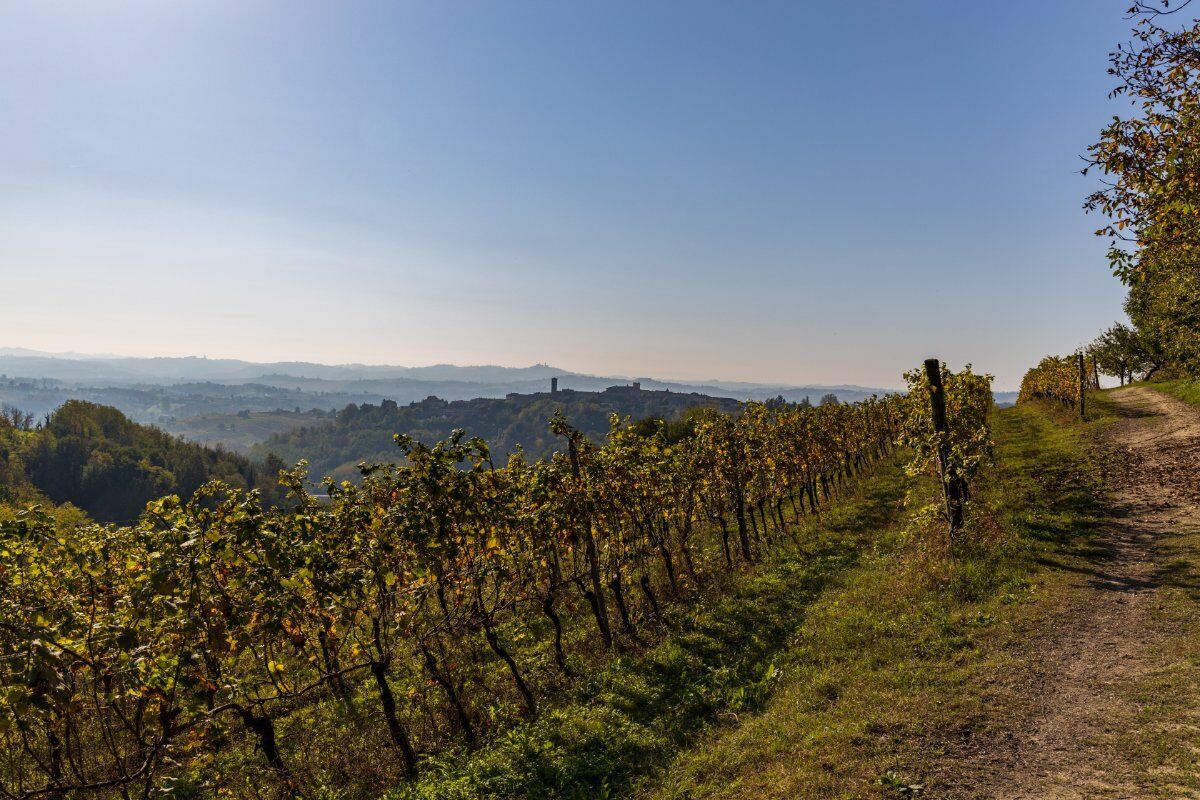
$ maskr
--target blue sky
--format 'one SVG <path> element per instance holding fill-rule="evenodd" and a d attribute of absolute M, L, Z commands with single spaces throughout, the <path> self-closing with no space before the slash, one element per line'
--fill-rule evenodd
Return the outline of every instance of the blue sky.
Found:
<path fill-rule="evenodd" d="M 1079 156 L 1120 106 L 1107 99 L 1106 53 L 1128 31 L 1123 2 L 897 3 L 256 2 L 20 1 L 5 3 L 0 26 L 0 276 L 6 289 L 0 346 L 121 353 L 412 364 L 546 362 L 578 371 L 665 377 L 897 385 L 901 372 L 931 354 L 993 372 L 1004 389 L 1045 353 L 1069 351 L 1121 316 L 1122 287 L 1107 272 L 1103 244 L 1079 207 L 1093 180 L 1079 175 Z"/>

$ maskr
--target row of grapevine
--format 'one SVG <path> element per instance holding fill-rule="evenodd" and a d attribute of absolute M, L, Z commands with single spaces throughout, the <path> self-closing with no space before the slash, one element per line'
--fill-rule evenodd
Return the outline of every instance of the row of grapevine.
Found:
<path fill-rule="evenodd" d="M 521 717 L 529 718 L 605 653 L 641 647 L 673 609 L 698 598 L 725 575 L 797 540 L 804 515 L 816 514 L 847 481 L 890 450 L 906 417 L 905 440 L 921 448 L 920 422 L 891 396 L 850 405 L 771 409 L 752 402 L 736 417 L 710 412 L 695 415 L 685 436 L 614 422 L 606 443 L 596 447 L 559 416 L 552 423 L 567 452 L 533 463 L 518 455 L 497 466 L 485 442 L 458 434 L 431 447 L 397 436 L 404 463 L 364 467 L 362 483 L 327 484 L 327 501 L 308 493 L 302 468 L 281 475 L 295 505 L 289 510 L 265 510 L 256 494 L 211 483 L 186 502 L 171 497 L 150 503 L 137 525 L 61 528 L 36 508 L 0 525 L 0 797 L 25 799 L 92 793 L 125 797 L 163 792 L 307 793 L 321 771 L 320 754 L 304 751 L 303 739 L 332 714 L 350 715 L 363 736 L 376 736 L 393 750 L 388 780 L 415 777 L 428 755 L 449 746 L 473 747 Z"/>
<path fill-rule="evenodd" d="M 1067 406 L 1074 406 L 1080 402 L 1082 392 L 1099 388 L 1097 378 L 1098 373 L 1094 357 L 1085 354 L 1081 367 L 1078 355 L 1066 356 L 1046 356 L 1034 367 L 1027 371 L 1023 378 L 1018 399 L 1019 403 L 1037 399 L 1051 400 Z"/>
<path fill-rule="evenodd" d="M 931 419 L 931 387 L 920 372 L 911 373 L 909 394 L 848 405 L 784 408 L 748 403 L 738 417 L 703 411 L 681 428 L 613 423 L 606 443 L 596 447 L 559 416 L 550 423 L 566 453 L 533 463 L 518 455 L 497 466 L 485 442 L 458 434 L 431 447 L 397 436 L 404 463 L 364 467 L 361 485 L 327 483 L 327 501 L 309 494 L 301 468 L 281 475 L 295 508 L 264 510 L 256 494 L 212 483 L 186 503 L 170 497 L 150 504 L 137 525 L 60 528 L 36 508 L 0 526 L 0 797 L 25 798 L 87 792 L 118 795 L 222 791 L 261 796 L 256 774 L 276 793 L 306 793 L 323 778 L 320 754 L 304 751 L 303 742 L 329 722 L 383 742 L 394 752 L 377 785 L 417 776 L 429 755 L 451 746 L 472 748 L 518 718 L 532 718 L 608 653 L 638 648 L 657 635 L 672 610 L 701 600 L 726 574 L 798 542 L 803 517 L 817 513 L 849 480 L 900 442 L 912 450 L 911 472 L 932 471 L 947 485 L 966 481 L 987 458 L 990 377 L 940 372 L 944 431 Z"/>
<path fill-rule="evenodd" d="M 970 364 L 955 373 L 945 365 L 932 358 L 923 370 L 914 370 L 905 374 L 909 392 L 897 398 L 900 421 L 900 444 L 910 449 L 909 475 L 928 474 L 939 480 L 952 542 L 965 523 L 965 506 L 970 498 L 970 481 L 991 460 L 993 448 L 990 423 L 993 401 L 991 388 L 992 376 L 974 373 Z"/>

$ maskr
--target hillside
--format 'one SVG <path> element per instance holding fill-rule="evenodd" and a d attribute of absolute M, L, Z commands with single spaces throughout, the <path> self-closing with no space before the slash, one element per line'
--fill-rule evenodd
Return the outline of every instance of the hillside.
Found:
<path fill-rule="evenodd" d="M 272 469 L 257 465 L 244 457 L 186 442 L 157 429 L 133 422 L 115 409 L 81 401 L 69 401 L 46 418 L 36 429 L 28 420 L 0 420 L 0 502 L 36 501 L 42 495 L 54 503 L 72 503 L 99 521 L 134 520 L 150 500 L 175 493 L 187 499 L 203 483 L 217 478 L 239 488 L 259 488 L 270 503 L 279 496 Z"/>
<path fill-rule="evenodd" d="M 523 367 L 438 365 L 425 367 L 357 365 L 329 365 L 304 362 L 259 363 L 229 359 L 183 358 L 127 358 L 50 354 L 0 347 L 0 402 L 41 417 L 72 398 L 112 406 L 136 421 L 157 425 L 171 432 L 241 449 L 248 445 L 245 435 L 227 437 L 206 418 L 243 412 L 332 412 L 350 405 L 377 404 L 390 400 L 402 406 L 432 396 L 451 401 L 484 398 L 502 399 L 511 394 L 533 394 L 546 391 L 554 377 L 562 388 L 595 393 L 630 378 L 581 374 L 546 365 Z M 644 389 L 698 394 L 740 400 L 765 400 L 780 396 L 791 402 L 812 401 L 830 393 L 847 403 L 886 393 L 886 389 L 849 385 L 792 385 L 713 380 L 696 382 L 672 381 L 636 377 Z"/>
<path fill-rule="evenodd" d="M 1116 3 L 917 3 L 43 2 L 16 0 L 0 15 L 0 210 L 0 779 L 0 800 L 1200 800 L 1200 0 L 1128 0 Z"/>
<path fill-rule="evenodd" d="M 552 434 L 548 422 L 558 409 L 592 442 L 602 442 L 609 430 L 609 419 L 612 414 L 637 420 L 648 418 L 677 419 L 691 408 L 704 407 L 735 414 L 741 406 L 734 400 L 697 394 L 647 390 L 621 386 L 598 392 L 565 391 L 511 396 L 504 399 L 479 398 L 465 401 L 448 401 L 433 397 L 404 406 L 391 401 L 344 408 L 331 422 L 300 428 L 273 436 L 250 452 L 261 459 L 272 453 L 288 464 L 307 458 L 313 477 L 331 475 L 339 479 L 356 479 L 358 462 L 385 463 L 399 458 L 393 435 L 401 432 L 429 444 L 447 437 L 457 428 L 487 440 L 498 463 L 521 447 L 531 458 L 544 457 L 563 447 L 563 441 Z"/>
<path fill-rule="evenodd" d="M 177 420 L 159 425 L 165 430 L 188 441 L 210 447 L 218 447 L 249 456 L 255 446 L 275 436 L 306 426 L 319 426 L 335 418 L 336 412 L 315 410 L 303 412 L 282 410 L 264 411 L 241 410 L 235 413 L 207 413 Z"/>
<path fill-rule="evenodd" d="M 775 660 L 780 676 L 761 712 L 716 730 L 703 746 L 682 751 L 642 797 L 741 800 L 768 797 L 938 797 L 946 800 L 1195 797 L 1200 789 L 1200 761 L 1195 748 L 1195 710 L 1200 698 L 1200 603 L 1195 590 L 1200 562 L 1200 502 L 1194 467 L 1200 448 L 1200 410 L 1170 396 L 1198 386 L 1189 381 L 1111 390 L 1089 396 L 1087 420 L 1043 400 L 1025 403 L 996 415 L 996 458 L 981 487 L 973 533 L 979 538 L 952 563 L 933 564 L 917 552 L 898 547 L 860 565 L 850 579 L 815 603 L 797 629 L 792 646 Z"/>
<path fill-rule="evenodd" d="M 985 377 L 943 370 L 941 379 L 954 409 L 949 436 L 972 489 L 963 528 L 948 538 L 921 372 L 907 395 L 854 405 L 739 407 L 668 430 L 634 424 L 598 448 L 576 438 L 578 460 L 491 470 L 476 445 L 450 440 L 323 499 L 269 512 L 239 496 L 215 509 L 160 505 L 151 527 L 70 527 L 36 517 L 0 525 L 5 546 L 18 552 L 10 619 L 50 608 L 58 642 L 75 629 L 78 607 L 97 607 L 122 638 L 79 637 L 65 656 L 79 675 L 130 650 L 164 668 L 188 652 L 193 685 L 221 686 L 172 714 L 213 734 L 200 757 L 170 728 L 154 735 L 177 738 L 158 778 L 187 788 L 220 773 L 240 796 L 265 783 L 271 797 L 311 792 L 337 774 L 349 797 L 419 798 L 583 796 L 729 798 L 804 796 L 979 798 L 1028 763 L 1039 767 L 1015 779 L 1030 798 L 1104 774 L 1117 796 L 1137 796 L 1166 770 L 1190 787 L 1173 731 L 1186 729 L 1185 706 L 1156 704 L 1165 732 L 1123 700 L 1126 686 L 1146 694 L 1165 682 L 1173 696 L 1194 691 L 1193 575 L 1194 544 L 1178 522 L 1196 517 L 1189 467 L 1200 439 L 1196 411 L 1143 387 L 1088 394 L 1087 420 L 1069 402 L 1035 398 L 995 411 Z M 131 422 L 113 410 L 72 402 L 37 429 L 8 424 L 0 441 L 16 442 L 31 484 L 62 474 L 103 495 L 123 484 L 146 490 L 203 452 L 205 473 L 241 464 Z M 292 432 L 331 446 L 397 428 L 433 437 L 440 426 L 503 426 L 502 435 L 538 434 L 555 409 L 594 426 L 615 406 L 646 416 L 673 416 L 715 399 L 615 386 L 607 391 L 347 408 L 328 426 Z M 152 685 L 136 670 L 88 683 L 96 715 L 114 714 Z M 11 712 L 22 724 L 53 730 L 55 714 L 24 704 Z M 95 775 L 111 775 L 101 745 L 83 737 L 69 746 L 96 759 Z M 592 550 L 575 533 L 582 509 L 591 517 Z M 1117 505 L 1136 508 L 1136 523 L 1122 523 Z M 14 644 L 44 630 L 38 627 L 14 633 Z M 232 714 L 251 703 L 250 723 Z M 1164 663 L 1163 646 L 1182 655 Z"/>
<path fill-rule="evenodd" d="M 447 364 L 414 367 L 394 365 L 328 364 L 301 361 L 264 362 L 196 357 L 127 357 L 49 353 L 17 348 L 0 348 L 0 376 L 35 378 L 86 386 L 163 386 L 192 383 L 241 384 L 304 388 L 316 391 L 351 391 L 351 387 L 426 390 L 426 396 L 440 386 L 439 396 L 455 399 L 545 389 L 551 378 L 558 377 L 562 388 L 595 391 L 631 377 L 583 374 L 545 364 L 520 367 L 489 365 L 466 366 Z M 691 391 L 740 399 L 765 399 L 781 394 L 790 399 L 833 392 L 843 401 L 859 400 L 885 390 L 853 385 L 809 385 L 721 380 L 683 381 L 636 377 L 646 388 Z M 490 393 L 455 396 L 455 387 L 464 392 L 469 385 L 491 386 Z"/>
<path fill-rule="evenodd" d="M 364 798 L 571 797 L 614 796 L 725 712 L 744 709 L 772 655 L 786 642 L 791 621 L 845 567 L 850 533 L 865 548 L 869 530 L 855 512 L 857 491 L 871 489 L 870 516 L 882 523 L 901 514 L 905 483 L 893 443 L 902 430 L 926 438 L 923 393 L 848 404 L 753 404 L 620 387 L 599 394 L 571 393 L 454 404 L 432 399 L 420 404 L 347 409 L 337 420 L 345 430 L 386 430 L 502 421 L 508 436 L 545 428 L 555 409 L 594 429 L 614 407 L 644 416 L 706 405 L 731 407 L 694 414 L 685 425 L 622 425 L 601 444 L 587 442 L 588 431 L 557 420 L 554 433 L 570 442 L 570 458 L 492 466 L 485 445 L 459 437 L 390 451 L 393 464 L 316 498 L 297 485 L 295 504 L 270 510 L 242 492 L 185 507 L 166 498 L 138 526 L 62 525 L 36 511 L 0 522 L 0 547 L 10 554 L 0 574 L 0 653 L 8 654 L 0 719 L 37 736 L 0 738 L 0 790 L 22 798 L 28 785 L 80 795 L 103 782 L 101 797 L 156 793 L 162 786 L 181 796 L 287 796 Z M 22 431 L 73 452 L 99 440 L 137 444 L 139 431 L 115 412 L 73 403 L 40 431 Z M 985 377 L 946 371 L 946 386 L 977 421 L 991 406 Z"/>

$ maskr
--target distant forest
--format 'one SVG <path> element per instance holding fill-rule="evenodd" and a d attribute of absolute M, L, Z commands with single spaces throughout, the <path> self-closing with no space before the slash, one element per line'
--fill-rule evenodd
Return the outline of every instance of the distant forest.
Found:
<path fill-rule="evenodd" d="M 602 442 L 609 430 L 609 419 L 612 414 L 637 420 L 652 418 L 675 421 L 691 408 L 707 407 L 735 414 L 741 407 L 737 401 L 698 394 L 643 390 L 631 387 L 612 387 L 602 392 L 564 391 L 450 402 L 434 397 L 403 406 L 388 400 L 379 404 L 349 405 L 331 422 L 274 436 L 251 451 L 261 459 L 271 454 L 290 464 L 307 458 L 313 477 L 358 478 L 358 462 L 393 462 L 400 456 L 392 436 L 401 432 L 427 443 L 447 438 L 455 428 L 487 440 L 498 462 L 521 447 L 532 458 L 548 456 L 563 445 L 552 433 L 547 422 L 560 408 L 569 420 L 592 441 Z"/>
<path fill-rule="evenodd" d="M 35 425 L 33 416 L 10 408 L 0 417 L 0 503 L 18 504 L 46 500 L 56 504 L 71 503 L 99 522 L 128 521 L 138 517 L 148 500 L 170 494 L 187 497 L 208 480 L 218 478 L 235 487 L 261 489 L 268 504 L 279 500 L 276 476 L 281 463 L 261 465 L 239 455 L 186 442 L 157 429 L 135 423 L 116 409 L 73 399 Z"/>
<path fill-rule="evenodd" d="M 72 398 L 114 407 L 135 421 L 159 426 L 170 432 L 210 441 L 220 441 L 233 448 L 245 447 L 244 436 L 225 437 L 213 418 L 242 412 L 263 413 L 335 412 L 351 404 L 379 404 L 388 399 L 404 405 L 432 396 L 451 401 L 484 398 L 502 399 L 511 394 L 533 394 L 546 391 L 554 377 L 561 388 L 595 393 L 630 379 L 573 373 L 546 365 L 518 368 L 490 366 L 459 367 L 446 365 L 424 368 L 341 366 L 299 363 L 258 364 L 249 362 L 192 358 L 146 358 L 52 357 L 0 348 L 0 402 L 41 417 Z M 714 381 L 687 383 L 633 377 L 647 390 L 763 401 L 780 395 L 792 403 L 834 392 L 842 402 L 851 402 L 887 392 L 883 389 L 858 386 L 797 386 Z"/>
<path fill-rule="evenodd" d="M 403 406 L 387 399 L 378 404 L 349 405 L 331 417 L 310 416 L 314 424 L 276 435 L 254 447 L 250 457 L 184 440 L 158 428 L 137 423 L 113 407 L 72 399 L 41 419 L 7 405 L 0 417 L 0 507 L 34 503 L 74 506 L 101 523 L 137 519 L 147 501 L 173 493 L 186 498 L 207 481 L 217 478 L 235 487 L 260 489 L 265 503 L 273 506 L 283 500 L 276 480 L 279 470 L 306 459 L 314 481 L 329 474 L 340 480 L 359 478 L 359 462 L 395 462 L 403 458 L 393 439 L 398 432 L 429 444 L 447 438 L 457 428 L 488 441 L 498 462 L 522 447 L 531 458 L 547 457 L 562 445 L 550 431 L 549 420 L 560 409 L 586 437 L 601 443 L 609 431 L 611 415 L 637 420 L 679 422 L 691 408 L 712 408 L 736 414 L 742 406 L 737 401 L 698 394 L 613 387 L 601 392 L 564 391 L 450 402 L 434 397 Z"/>

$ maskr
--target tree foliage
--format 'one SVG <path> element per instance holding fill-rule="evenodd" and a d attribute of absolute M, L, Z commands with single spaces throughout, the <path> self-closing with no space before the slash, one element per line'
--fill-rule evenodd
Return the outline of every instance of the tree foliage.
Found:
<path fill-rule="evenodd" d="M 1084 207 L 1108 217 L 1108 222 L 1096 232 L 1111 239 L 1110 260 L 1115 273 L 1130 287 L 1126 308 L 1134 324 L 1150 345 L 1193 374 L 1200 372 L 1200 23 L 1194 20 L 1180 28 L 1170 27 L 1176 18 L 1164 13 L 1168 7 L 1139 3 L 1129 10 L 1137 20 L 1131 41 L 1118 47 L 1111 55 L 1109 72 L 1118 80 L 1112 96 L 1128 98 L 1134 109 L 1126 116 L 1115 116 L 1088 153 L 1088 169 L 1097 169 L 1104 177 L 1103 186 L 1088 198 Z"/>
<path fill-rule="evenodd" d="M 449 402 L 433 396 L 404 406 L 388 400 L 377 404 L 348 405 L 330 422 L 298 429 L 274 437 L 253 450 L 257 456 L 274 453 L 293 463 L 303 457 L 317 473 L 344 479 L 356 479 L 358 463 L 389 460 L 394 452 L 393 433 L 402 432 L 426 443 L 446 439 L 457 428 L 485 438 L 500 460 L 520 448 L 533 458 L 547 457 L 566 445 L 544 423 L 560 408 L 591 442 L 603 441 L 609 429 L 609 418 L 614 413 L 639 419 L 651 417 L 675 421 L 692 409 L 703 407 L 734 413 L 738 408 L 738 401 L 696 394 L 615 387 L 603 392 L 561 391 L 555 394 L 511 395 L 504 399 L 486 398 Z"/>
<path fill-rule="evenodd" d="M 43 495 L 55 503 L 72 503 L 100 521 L 132 520 L 138 517 L 149 500 L 173 493 L 187 498 L 208 480 L 219 479 L 234 487 L 261 489 L 268 503 L 277 500 L 275 472 L 259 466 L 244 457 L 182 441 L 158 429 L 134 423 L 115 409 L 78 400 L 67 402 L 35 427 L 26 416 L 0 416 L 0 501 Z"/>
<path fill-rule="evenodd" d="M 1153 343 L 1141 332 L 1120 323 L 1115 323 L 1094 340 L 1087 348 L 1088 355 L 1093 359 L 1100 372 L 1117 377 L 1122 385 L 1127 381 L 1132 381 L 1138 374 L 1144 380 L 1157 370 L 1161 357 L 1154 352 Z"/>

